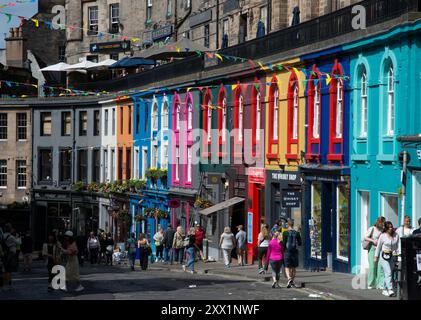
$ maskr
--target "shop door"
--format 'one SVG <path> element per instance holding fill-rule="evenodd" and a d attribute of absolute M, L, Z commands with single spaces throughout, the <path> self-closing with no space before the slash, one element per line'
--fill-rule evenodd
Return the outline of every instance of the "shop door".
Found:
<path fill-rule="evenodd" d="M 358 213 L 361 218 L 361 224 L 360 237 L 356 240 L 357 245 L 359 242 L 358 240 L 364 238 L 367 231 L 370 226 L 370 214 L 369 216 L 370 208 L 370 192 L 360 192 L 359 195 L 359 213 Z M 360 273 L 367 274 L 369 266 L 368 261 L 368 251 L 362 249 L 362 246 L 359 246 L 359 251 L 361 252 L 360 257 L 360 263 L 361 269 Z"/>
<path fill-rule="evenodd" d="M 333 192 L 333 188 L 332 183 L 324 183 L 322 190 L 322 261 L 323 267 L 332 268 L 333 254 L 333 245 L 334 233 L 333 224 L 334 214 L 333 209 L 336 202 Z"/>
<path fill-rule="evenodd" d="M 156 219 L 154 218 L 147 218 L 146 233 L 146 237 L 148 240 L 151 246 L 154 255 L 156 251 L 156 249 L 155 244 L 153 238 L 153 237 L 156 232 L 156 228 L 155 223 L 156 225 Z"/>
<path fill-rule="evenodd" d="M 332 267 L 334 272 L 342 272 L 349 273 L 350 239 L 350 226 L 349 203 L 349 184 L 339 184 L 334 187 L 333 193 L 335 198 L 332 218 L 332 254 L 333 262 Z"/>

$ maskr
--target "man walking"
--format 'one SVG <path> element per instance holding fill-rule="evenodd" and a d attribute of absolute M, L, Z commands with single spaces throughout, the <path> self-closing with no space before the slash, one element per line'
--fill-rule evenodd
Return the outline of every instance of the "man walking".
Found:
<path fill-rule="evenodd" d="M 418 220 L 419 228 L 413 231 L 413 236 L 416 236 L 421 237 L 421 218 Z"/>
<path fill-rule="evenodd" d="M 87 242 L 87 247 L 89 251 L 91 265 L 96 264 L 98 260 L 98 253 L 100 245 L 98 238 L 94 234 L 94 232 L 92 232 L 91 231 L 90 236 Z"/>
<path fill-rule="evenodd" d="M 164 232 L 164 236 L 163 243 L 165 250 L 165 264 L 168 264 L 169 261 L 171 265 L 173 264 L 174 256 L 173 244 L 174 236 L 175 232 L 171 224 L 168 224 L 167 227 L 166 231 Z"/>
<path fill-rule="evenodd" d="M 292 288 L 290 287 L 297 288 L 294 281 L 296 276 L 296 269 L 299 265 L 298 256 L 298 247 L 296 246 L 301 246 L 302 244 L 300 233 L 294 230 L 294 219 L 288 219 L 287 224 L 288 228 L 283 234 L 283 242 L 285 250 L 284 263 L 285 261 L 285 271 L 288 279 L 287 288 Z"/>
<path fill-rule="evenodd" d="M 195 230 L 195 246 L 197 249 L 199 254 L 202 261 L 206 261 L 205 260 L 203 249 L 203 241 L 205 237 L 205 232 L 202 227 L 201 225 L 197 224 Z"/>
<path fill-rule="evenodd" d="M 33 241 L 29 230 L 25 235 L 22 241 L 21 249 L 22 251 L 24 263 L 24 271 L 29 272 L 31 271 L 32 262 L 33 246 Z"/>

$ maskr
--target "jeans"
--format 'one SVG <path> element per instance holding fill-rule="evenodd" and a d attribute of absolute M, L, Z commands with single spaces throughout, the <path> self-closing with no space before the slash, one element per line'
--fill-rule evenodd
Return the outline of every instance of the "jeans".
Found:
<path fill-rule="evenodd" d="M 166 248 L 165 251 L 165 262 L 171 262 L 169 263 L 173 264 L 174 258 L 174 249 L 172 248 Z"/>
<path fill-rule="evenodd" d="M 225 248 L 222 249 L 223 253 L 224 262 L 225 266 L 229 266 L 231 262 L 231 253 L 232 249 L 223 249 Z"/>
<path fill-rule="evenodd" d="M 32 253 L 27 253 L 23 255 L 24 259 L 24 268 L 27 270 L 31 270 L 32 262 Z"/>
<path fill-rule="evenodd" d="M 184 248 L 180 248 L 178 249 L 174 249 L 175 251 L 175 261 L 177 261 L 181 264 L 183 263 L 184 255 Z"/>
<path fill-rule="evenodd" d="M 187 268 L 191 268 L 192 271 L 194 271 L 195 255 L 195 251 L 194 247 L 189 247 L 188 249 L 187 247 L 188 262 L 186 266 Z"/>
<path fill-rule="evenodd" d="M 368 254 L 369 267 L 368 276 L 368 287 L 376 288 L 381 290 L 384 286 L 384 272 L 382 267 L 380 263 L 374 263 L 374 257 L 376 249 L 375 245 L 371 247 Z"/>
<path fill-rule="evenodd" d="M 266 257 L 268 248 L 266 247 L 259 247 L 258 250 L 258 255 L 259 269 L 263 269 L 267 270 Z M 263 259 L 264 256 L 264 261 Z"/>
<path fill-rule="evenodd" d="M 271 260 L 269 261 L 272 271 L 272 277 L 279 281 L 280 277 L 281 270 L 282 266 L 282 260 Z"/>
<path fill-rule="evenodd" d="M 384 271 L 385 276 L 384 279 L 384 285 L 385 289 L 392 290 L 393 290 L 392 273 L 393 268 L 394 270 L 394 259 L 392 258 L 388 261 L 384 260 L 381 254 L 380 257 L 379 261 Z"/>
<path fill-rule="evenodd" d="M 129 262 L 132 269 L 134 269 L 135 265 L 136 256 L 136 252 L 135 250 L 131 252 L 129 250 Z"/>
<path fill-rule="evenodd" d="M 162 260 L 163 258 L 163 252 L 164 248 L 163 245 L 159 245 L 161 246 L 156 246 L 156 258 L 157 258 Z"/>
<path fill-rule="evenodd" d="M 99 252 L 98 248 L 92 248 L 94 249 L 89 249 L 90 255 L 90 263 L 93 264 L 95 263 L 96 264 L 98 260 L 98 250 Z"/>

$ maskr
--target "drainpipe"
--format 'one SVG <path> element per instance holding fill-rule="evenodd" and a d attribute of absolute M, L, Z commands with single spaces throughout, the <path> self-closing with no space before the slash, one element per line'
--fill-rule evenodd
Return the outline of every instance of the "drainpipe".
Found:
<path fill-rule="evenodd" d="M 216 50 L 220 49 L 219 48 L 219 17 L 219 8 L 220 2 L 221 1 L 217 0 L 216 11 L 216 42 Z"/>
<path fill-rule="evenodd" d="M 271 30 L 272 12 L 272 0 L 268 0 L 268 10 L 267 23 L 266 34 L 270 34 L 269 33 Z"/>
<path fill-rule="evenodd" d="M 402 180 L 402 190 L 401 209 L 401 226 L 405 225 L 404 224 L 405 216 L 405 210 L 406 190 L 406 185 L 407 169 L 408 153 L 407 151 L 403 151 L 403 161 Z"/>
<path fill-rule="evenodd" d="M 72 187 L 74 183 L 75 179 L 75 162 L 76 142 L 75 138 L 76 122 L 76 109 L 74 105 L 72 107 L 73 118 L 72 139 L 72 158 L 71 177 L 70 194 L 71 212 L 71 216 L 73 220 L 72 223 L 73 228 L 76 228 L 76 235 L 78 235 L 77 233 L 78 229 L 76 225 L 74 225 L 75 221 L 76 221 L 76 217 L 74 213 L 73 198 L 73 192 Z"/>
<path fill-rule="evenodd" d="M 176 1 L 175 18 L 175 27 L 174 29 L 175 41 L 177 41 L 178 35 L 178 30 L 181 26 L 187 19 L 191 14 L 192 12 L 192 7 L 193 5 L 191 1 L 190 6 L 188 13 L 183 17 L 179 23 L 177 23 L 177 0 Z"/>

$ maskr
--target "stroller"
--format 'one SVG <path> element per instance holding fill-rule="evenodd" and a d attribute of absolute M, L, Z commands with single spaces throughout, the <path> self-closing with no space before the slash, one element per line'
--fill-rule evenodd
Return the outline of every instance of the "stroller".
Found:
<path fill-rule="evenodd" d="M 114 250 L 113 257 L 113 262 L 119 264 L 119 265 L 123 264 L 124 265 L 128 265 L 129 260 L 128 253 L 125 249 L 125 244 L 123 243 L 119 243 L 117 244 L 117 248 L 118 249 Z"/>

